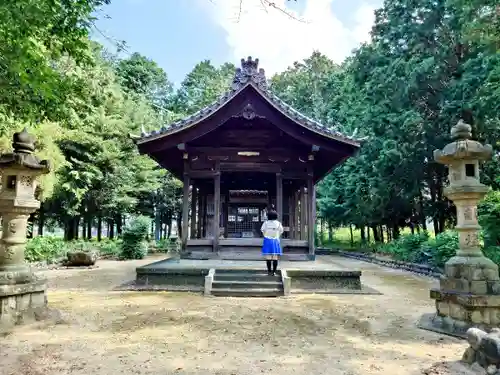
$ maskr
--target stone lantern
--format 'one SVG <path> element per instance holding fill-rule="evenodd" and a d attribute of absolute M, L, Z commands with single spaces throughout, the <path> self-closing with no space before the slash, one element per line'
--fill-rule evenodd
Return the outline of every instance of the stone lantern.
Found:
<path fill-rule="evenodd" d="M 15 133 L 13 137 L 13 152 L 0 155 L 0 172 L 2 177 L 0 195 L 0 212 L 2 219 L 2 237 L 0 241 L 0 327 L 8 326 L 21 323 L 46 307 L 46 290 L 45 281 L 36 277 L 29 266 L 24 260 L 28 219 L 30 214 L 34 212 L 40 207 L 40 203 L 35 197 L 38 176 L 49 172 L 50 168 L 48 161 L 38 159 L 33 153 L 35 149 L 35 138 L 24 129 L 22 132 Z"/>
<path fill-rule="evenodd" d="M 479 241 L 480 228 L 477 217 L 477 205 L 487 192 L 489 188 L 479 182 L 479 163 L 490 158 L 492 154 L 492 145 L 484 145 L 471 139 L 471 126 L 460 120 L 451 130 L 451 135 L 454 140 L 441 150 L 434 150 L 434 160 L 449 167 L 449 186 L 444 189 L 444 194 L 455 204 L 457 213 L 457 223 L 456 227 L 459 237 L 459 248 L 454 256 L 445 265 L 444 274 L 440 280 L 439 289 L 432 289 L 429 296 L 436 301 L 436 313 L 423 315 L 419 327 L 451 335 L 464 337 L 467 329 L 474 326 L 487 330 L 500 325 L 500 282 L 498 266 L 481 252 Z"/>

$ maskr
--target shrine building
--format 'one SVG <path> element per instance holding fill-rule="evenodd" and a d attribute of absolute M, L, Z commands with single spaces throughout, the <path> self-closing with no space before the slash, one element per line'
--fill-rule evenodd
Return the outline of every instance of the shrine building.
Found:
<path fill-rule="evenodd" d="M 241 68 L 237 69 L 231 86 L 216 102 L 186 118 L 134 139 L 140 153 L 148 155 L 184 183 L 182 222 L 182 257 L 195 259 L 222 258 L 250 259 L 259 254 L 262 241 L 260 229 L 268 208 L 274 207 L 285 230 L 282 239 L 284 256 L 314 259 L 314 228 L 316 220 L 316 199 L 314 186 L 336 166 L 357 152 L 361 143 L 303 115 L 289 106 L 271 92 L 263 70 L 258 68 L 258 59 L 249 58 L 241 60 Z"/>

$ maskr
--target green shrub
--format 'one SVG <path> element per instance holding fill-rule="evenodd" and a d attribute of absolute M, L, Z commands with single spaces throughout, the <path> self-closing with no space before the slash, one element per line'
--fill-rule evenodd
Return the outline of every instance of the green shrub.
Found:
<path fill-rule="evenodd" d="M 97 247 L 97 248 L 101 257 L 114 257 L 119 255 L 121 250 L 122 241 L 120 240 L 103 239 L 101 242 L 97 242 L 93 244 Z"/>
<path fill-rule="evenodd" d="M 68 245 L 61 237 L 43 236 L 38 236 L 29 240 L 26 246 L 25 255 L 25 260 L 28 262 L 38 262 L 42 261 L 53 262 L 65 256 L 65 255 L 68 250 Z"/>
<path fill-rule="evenodd" d="M 389 255 L 395 259 L 408 262 L 413 262 L 417 263 L 422 262 L 424 255 L 422 251 L 422 244 L 428 241 L 429 237 L 427 231 L 419 234 L 409 234 L 401 235 L 398 239 L 379 247 L 378 251 Z"/>
<path fill-rule="evenodd" d="M 493 246 L 483 249 L 483 253 L 494 262 L 498 265 L 500 265 L 500 246 Z"/>
<path fill-rule="evenodd" d="M 500 247 L 500 191 L 495 191 L 491 190 L 485 197 L 478 207 L 478 217 L 479 223 L 482 227 L 483 231 L 484 244 L 485 248 L 494 247 Z"/>
<path fill-rule="evenodd" d="M 434 238 L 429 239 L 423 246 L 423 251 L 429 254 L 430 258 L 430 263 L 437 267 L 443 267 L 445 262 L 455 255 L 459 245 L 458 233 L 452 230 L 448 230 L 439 234 Z"/>
<path fill-rule="evenodd" d="M 142 215 L 131 220 L 129 224 L 124 229 L 122 236 L 122 242 L 120 256 L 121 259 L 143 259 L 147 254 L 148 249 L 147 238 L 150 226 L 150 219 Z"/>

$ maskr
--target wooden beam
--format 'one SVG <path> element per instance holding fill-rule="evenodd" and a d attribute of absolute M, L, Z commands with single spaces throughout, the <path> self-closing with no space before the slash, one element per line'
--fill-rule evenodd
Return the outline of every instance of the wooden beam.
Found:
<path fill-rule="evenodd" d="M 191 146 L 189 150 L 190 155 L 194 157 L 207 156 L 234 156 L 238 155 L 238 152 L 249 151 L 258 152 L 261 156 L 265 156 L 269 157 L 273 156 L 290 157 L 297 157 L 297 150 L 291 150 L 283 148 L 267 148 L 255 147 L 247 148 L 243 146 L 237 147 L 201 147 Z M 307 155 L 309 149 L 305 148 L 301 153 Z"/>
<path fill-rule="evenodd" d="M 267 164 L 263 163 L 254 163 L 250 162 L 242 163 L 237 163 L 225 162 L 220 164 L 220 170 L 230 172 L 232 171 L 237 172 L 252 172 L 273 173 L 277 173 L 281 171 L 281 166 L 276 164 L 271 163 Z"/>
<path fill-rule="evenodd" d="M 214 252 L 218 251 L 220 231 L 220 201 L 221 203 L 220 196 L 220 181 L 221 177 L 220 166 L 220 162 L 217 160 L 216 164 L 214 180 L 214 207 L 213 230 L 214 237 L 213 244 L 213 250 Z"/>
<path fill-rule="evenodd" d="M 186 248 L 188 236 L 189 220 L 189 192 L 190 184 L 189 167 L 188 160 L 184 160 L 184 178 L 183 195 L 182 218 L 182 246 L 185 251 Z"/>
<path fill-rule="evenodd" d="M 213 178 L 214 176 L 214 171 L 208 170 L 190 170 L 190 176 L 193 178 Z"/>
<path fill-rule="evenodd" d="M 278 220 L 282 221 L 283 223 L 283 178 L 281 173 L 276 173 L 276 209 L 278 216 Z"/>
<path fill-rule="evenodd" d="M 303 170 L 305 171 L 283 171 L 283 178 L 288 180 L 292 179 L 301 180 L 306 180 L 307 178 L 307 173 L 305 169 Z"/>

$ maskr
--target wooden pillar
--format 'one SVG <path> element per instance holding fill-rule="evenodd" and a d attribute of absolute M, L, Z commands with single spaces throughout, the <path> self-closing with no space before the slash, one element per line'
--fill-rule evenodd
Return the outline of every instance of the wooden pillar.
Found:
<path fill-rule="evenodd" d="M 220 205 L 221 201 L 220 192 L 220 183 L 221 179 L 220 166 L 220 162 L 216 160 L 216 165 L 214 177 L 214 208 L 213 229 L 213 233 L 214 237 L 213 242 L 213 250 L 214 252 L 218 251 L 219 246 L 220 224 Z"/>
<path fill-rule="evenodd" d="M 314 254 L 314 242 L 315 240 L 314 235 L 315 219 L 314 221 L 315 201 L 315 190 L 313 182 L 313 177 L 312 173 L 309 173 L 307 181 L 307 188 L 308 192 L 307 199 L 308 197 L 307 212 L 308 216 L 307 221 L 308 225 L 307 229 L 308 233 L 307 236 L 309 248 L 309 254 L 312 255 Z"/>
<path fill-rule="evenodd" d="M 301 187 L 300 196 L 300 239 L 302 240 L 306 240 L 306 219 L 307 221 L 306 208 L 307 205 L 306 200 L 306 196 L 305 187 L 303 186 Z"/>
<path fill-rule="evenodd" d="M 224 233 L 224 237 L 227 238 L 228 238 L 228 224 L 229 204 L 229 190 L 227 190 L 225 191 L 224 200 L 224 209 L 223 213 Z"/>
<path fill-rule="evenodd" d="M 189 194 L 190 182 L 189 167 L 188 156 L 186 153 L 184 156 L 184 178 L 183 195 L 182 218 L 182 246 L 185 251 L 187 244 L 189 223 Z"/>
<path fill-rule="evenodd" d="M 197 198 L 197 207 L 198 205 L 197 213 L 196 218 L 197 216 L 196 222 L 197 220 L 196 233 L 196 238 L 201 238 L 202 236 L 202 230 L 203 210 L 203 201 L 202 197 L 203 193 L 200 185 Z"/>
<path fill-rule="evenodd" d="M 204 191 L 203 200 L 203 209 L 202 228 L 202 238 L 206 238 L 207 236 L 207 221 L 208 201 L 208 191 L 206 190 Z"/>
<path fill-rule="evenodd" d="M 299 207 L 299 191 L 295 189 L 294 194 L 294 239 L 300 239 L 299 216 L 300 214 Z"/>
<path fill-rule="evenodd" d="M 289 234 L 288 238 L 290 239 L 294 239 L 294 230 L 295 232 L 294 219 L 295 210 L 294 203 L 294 191 L 290 190 L 287 195 L 288 197 L 288 218 Z"/>
<path fill-rule="evenodd" d="M 196 238 L 196 225 L 197 219 L 196 221 L 197 213 L 197 203 L 198 197 L 197 190 L 193 182 L 191 193 L 191 211 L 190 232 L 190 238 L 192 239 Z"/>
<path fill-rule="evenodd" d="M 278 216 L 278 220 L 282 222 L 283 222 L 283 178 L 281 173 L 276 173 L 276 209 Z"/>

